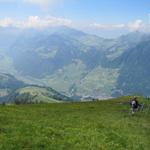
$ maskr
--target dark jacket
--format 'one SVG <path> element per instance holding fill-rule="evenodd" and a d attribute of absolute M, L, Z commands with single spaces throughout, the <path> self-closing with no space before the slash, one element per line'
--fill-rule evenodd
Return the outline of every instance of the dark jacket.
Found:
<path fill-rule="evenodd" d="M 130 104 L 132 108 L 138 108 L 139 104 L 140 103 L 136 100 L 138 99 L 134 99 L 132 100 L 131 100 Z"/>

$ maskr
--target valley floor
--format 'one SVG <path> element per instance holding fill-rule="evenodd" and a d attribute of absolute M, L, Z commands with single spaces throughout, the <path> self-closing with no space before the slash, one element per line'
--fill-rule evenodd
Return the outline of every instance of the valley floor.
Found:
<path fill-rule="evenodd" d="M 129 112 L 129 106 L 121 101 L 127 101 L 128 97 L 115 100 L 109 101 L 96 102 L 74 103 L 47 104 L 34 105 L 4 106 L 0 106 L 0 150 L 67 150 L 149 150 L 150 140 L 150 111 L 145 109 L 143 112 L 139 112 L 132 116 Z"/>

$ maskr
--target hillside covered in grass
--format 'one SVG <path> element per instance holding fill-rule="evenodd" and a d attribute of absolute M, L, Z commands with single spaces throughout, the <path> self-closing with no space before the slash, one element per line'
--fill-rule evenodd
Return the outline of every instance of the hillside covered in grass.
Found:
<path fill-rule="evenodd" d="M 0 150 L 23 150 L 27 149 L 38 150 L 44 149 L 45 150 L 112 150 L 149 150 L 150 138 L 150 112 L 147 107 L 150 105 L 149 101 L 141 97 L 138 98 L 141 103 L 145 103 L 144 110 L 133 115 L 130 114 L 129 99 L 132 97 L 124 97 L 116 99 L 109 101 L 91 102 L 79 103 L 59 103 L 44 105 L 46 104 L 28 105 L 22 105 L 0 106 Z"/>
<path fill-rule="evenodd" d="M 9 95 L 6 98 L 8 103 L 24 104 L 31 103 L 54 103 L 59 102 L 70 101 L 70 98 L 61 94 L 58 92 L 49 87 L 45 87 L 34 85 L 30 85 L 17 89 Z"/>
<path fill-rule="evenodd" d="M 27 84 L 17 79 L 13 76 L 9 74 L 4 73 L 0 73 L 0 103 L 14 103 L 19 104 L 36 103 L 50 103 L 55 102 L 70 101 L 70 98 L 58 92 L 50 87 L 49 87 L 34 85 Z"/>

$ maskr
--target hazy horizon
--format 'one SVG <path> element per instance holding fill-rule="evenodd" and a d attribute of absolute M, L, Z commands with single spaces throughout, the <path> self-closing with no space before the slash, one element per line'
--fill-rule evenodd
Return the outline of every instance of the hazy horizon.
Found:
<path fill-rule="evenodd" d="M 149 4 L 146 0 L 140 1 L 132 0 L 132 2 L 128 0 L 119 1 L 119 0 L 114 1 L 112 0 L 93 0 L 95 1 L 85 0 L 80 1 L 78 0 L 19 0 L 0 0 L 0 27 L 7 27 L 12 26 L 20 28 L 43 28 L 63 25 L 77 29 L 91 34 L 95 34 L 102 37 L 109 38 L 114 38 L 119 36 L 125 34 L 135 31 L 140 31 L 149 32 L 150 21 L 149 16 L 150 11 L 148 5 Z"/>

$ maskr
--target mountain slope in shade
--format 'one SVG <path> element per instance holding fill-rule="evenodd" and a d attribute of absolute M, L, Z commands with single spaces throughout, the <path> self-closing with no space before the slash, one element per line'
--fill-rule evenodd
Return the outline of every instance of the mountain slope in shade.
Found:
<path fill-rule="evenodd" d="M 149 39 L 146 41 L 142 42 L 134 48 L 132 50 L 128 51 L 122 56 L 123 64 L 120 70 L 120 74 L 118 78 L 117 85 L 118 90 L 119 88 L 120 94 L 138 94 L 150 96 L 150 39 Z"/>
<path fill-rule="evenodd" d="M 58 31 L 48 35 L 42 35 L 37 33 L 33 33 L 33 35 L 23 35 L 13 45 L 9 54 L 10 56 L 13 60 L 14 65 L 17 71 L 21 73 L 23 75 L 29 75 L 35 77 L 42 77 L 46 75 L 52 74 L 59 69 L 60 69 L 67 65 L 71 64 L 74 60 L 79 59 L 87 66 L 87 69 L 90 69 L 100 64 L 101 61 L 105 59 L 104 56 L 103 52 L 99 51 L 96 47 L 87 45 L 84 42 L 80 41 L 80 37 L 82 39 L 86 36 L 87 36 L 85 33 L 71 29 L 67 28 L 60 30 L 62 31 L 58 30 Z"/>
<path fill-rule="evenodd" d="M 0 73 L 0 96 L 1 100 L 4 96 L 7 96 L 15 90 L 19 88 L 24 87 L 26 84 L 23 82 L 18 80 L 13 76 L 9 74 L 4 73 Z"/>

